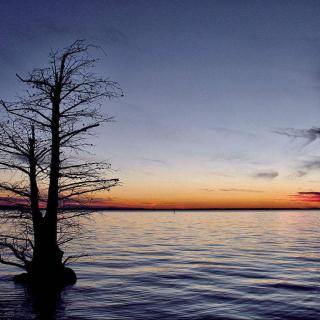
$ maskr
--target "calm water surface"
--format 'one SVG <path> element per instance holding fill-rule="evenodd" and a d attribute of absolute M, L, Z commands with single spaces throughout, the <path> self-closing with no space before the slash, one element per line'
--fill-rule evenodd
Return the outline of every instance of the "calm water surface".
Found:
<path fill-rule="evenodd" d="M 51 310 L 52 318 L 61 319 L 243 319 L 320 319 L 320 211 L 303 211 L 209 212 L 181 212 L 174 214 L 170 212 L 108 212 L 95 214 L 94 218 L 96 227 L 82 248 L 93 256 L 73 265 L 79 279 L 76 285 L 63 291 Z M 0 319 L 49 319 L 49 306 L 43 310 L 41 297 L 34 297 L 22 286 L 13 284 L 9 276 L 17 271 L 0 265 Z"/>

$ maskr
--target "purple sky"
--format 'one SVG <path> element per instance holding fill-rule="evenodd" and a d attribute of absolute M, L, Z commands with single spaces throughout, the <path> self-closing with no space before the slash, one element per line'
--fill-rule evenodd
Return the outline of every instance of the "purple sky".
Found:
<path fill-rule="evenodd" d="M 270 204 L 276 200 L 280 204 L 299 192 L 316 192 L 319 173 L 312 167 L 304 164 L 318 161 L 319 147 L 316 142 L 304 147 L 303 142 L 293 141 L 274 132 L 284 128 L 308 128 L 318 125 L 320 117 L 320 77 L 320 1 L 32 1 L 3 1 L 1 2 L 0 37 L 0 97 L 11 99 L 20 89 L 15 77 L 16 72 L 23 74 L 33 68 L 45 65 L 49 49 L 62 48 L 77 39 L 85 39 L 104 48 L 107 57 L 100 51 L 95 52 L 101 59 L 96 72 L 120 82 L 126 97 L 117 101 L 107 102 L 104 108 L 107 113 L 116 117 L 116 122 L 100 130 L 96 151 L 97 157 L 110 159 L 123 183 L 122 187 L 110 193 L 111 201 L 147 205 L 182 203 L 185 197 L 194 197 L 196 203 L 210 203 L 214 206 L 223 203 L 249 201 Z"/>

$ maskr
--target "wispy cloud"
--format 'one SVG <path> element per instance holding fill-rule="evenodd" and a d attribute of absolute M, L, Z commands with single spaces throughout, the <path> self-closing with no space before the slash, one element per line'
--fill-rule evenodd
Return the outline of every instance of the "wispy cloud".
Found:
<path fill-rule="evenodd" d="M 320 169 L 320 158 L 316 158 L 311 160 L 306 161 L 302 164 L 302 168 L 305 170 L 309 171 L 316 170 Z"/>
<path fill-rule="evenodd" d="M 158 159 L 147 158 L 141 157 L 140 160 L 145 163 L 150 164 L 164 166 L 168 165 L 168 162 L 164 160 Z"/>
<path fill-rule="evenodd" d="M 299 168 L 295 168 L 291 174 L 287 175 L 287 178 L 290 179 L 295 179 L 304 177 L 308 175 L 308 170 L 307 170 L 303 168 L 297 167 Z"/>
<path fill-rule="evenodd" d="M 297 194 L 290 196 L 293 197 L 295 201 L 311 202 L 320 202 L 320 192 L 316 191 L 306 191 L 302 192 L 298 192 Z"/>
<path fill-rule="evenodd" d="M 25 199 L 21 198 L 6 196 L 0 196 L 0 205 L 23 205 L 27 204 L 27 201 Z"/>
<path fill-rule="evenodd" d="M 211 188 L 201 188 L 200 190 L 208 192 L 250 192 L 259 193 L 264 191 L 258 190 L 242 188 L 219 188 L 215 189 Z"/>
<path fill-rule="evenodd" d="M 201 191 L 209 192 L 213 192 L 217 191 L 217 189 L 209 188 L 200 188 Z"/>
<path fill-rule="evenodd" d="M 219 126 L 210 128 L 212 130 L 218 133 L 220 133 L 224 135 L 237 136 L 235 137 L 243 136 L 241 137 L 256 139 L 257 137 L 257 135 L 253 133 L 245 131 L 232 129 L 225 127 L 220 127 Z"/>
<path fill-rule="evenodd" d="M 314 127 L 313 128 L 307 129 L 298 129 L 290 128 L 275 130 L 275 133 L 296 139 L 297 138 L 301 138 L 306 140 L 306 144 L 309 144 L 313 142 L 317 139 L 320 138 L 320 128 Z"/>
<path fill-rule="evenodd" d="M 307 172 L 302 170 L 298 170 L 296 173 L 297 178 L 298 177 L 302 177 L 308 174 L 307 173 Z"/>
<path fill-rule="evenodd" d="M 257 172 L 252 176 L 259 179 L 270 179 L 270 180 L 275 178 L 280 174 L 277 171 L 273 170 L 268 170 L 264 171 Z"/>
<path fill-rule="evenodd" d="M 219 191 L 226 192 L 248 192 L 259 193 L 264 191 L 251 189 L 231 188 L 226 188 L 224 189 L 219 189 Z"/>

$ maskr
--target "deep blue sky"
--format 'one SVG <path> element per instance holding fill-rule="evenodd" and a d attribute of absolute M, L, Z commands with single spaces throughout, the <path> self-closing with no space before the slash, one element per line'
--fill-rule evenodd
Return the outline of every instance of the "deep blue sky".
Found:
<path fill-rule="evenodd" d="M 111 193 L 113 201 L 154 205 L 183 203 L 184 199 L 194 197 L 194 203 L 209 203 L 213 206 L 234 201 L 235 205 L 250 200 L 252 204 L 287 201 L 288 197 L 300 191 L 317 191 L 317 172 L 305 169 L 305 161 L 317 161 L 319 146 L 315 143 L 306 147 L 275 133 L 280 128 L 308 128 L 320 124 L 320 1 L 86 1 L 1 1 L 0 17 L 0 97 L 9 99 L 20 90 L 14 74 L 18 72 L 23 74 L 34 67 L 46 65 L 48 50 L 66 46 L 76 39 L 85 39 L 104 48 L 108 56 L 96 52 L 102 58 L 96 72 L 120 82 L 125 92 L 125 99 L 106 103 L 105 110 L 118 121 L 100 130 L 96 152 L 98 157 L 110 159 L 124 185 Z"/>

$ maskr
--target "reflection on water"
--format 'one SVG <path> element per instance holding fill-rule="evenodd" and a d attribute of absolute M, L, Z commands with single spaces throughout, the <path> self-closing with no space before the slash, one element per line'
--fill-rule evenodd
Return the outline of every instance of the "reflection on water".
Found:
<path fill-rule="evenodd" d="M 85 247 L 93 256 L 74 265 L 79 279 L 76 285 L 63 291 L 52 306 L 45 305 L 44 297 L 36 297 L 28 292 L 21 286 L 13 284 L 8 274 L 16 271 L 0 265 L 0 319 L 50 319 L 46 313 L 52 308 L 56 319 L 302 319 L 320 319 L 320 212 L 312 211 L 271 212 L 267 211 L 245 212 L 228 212 L 178 212 L 174 214 L 170 212 L 108 212 L 95 215 L 96 227 L 95 232 Z"/>

